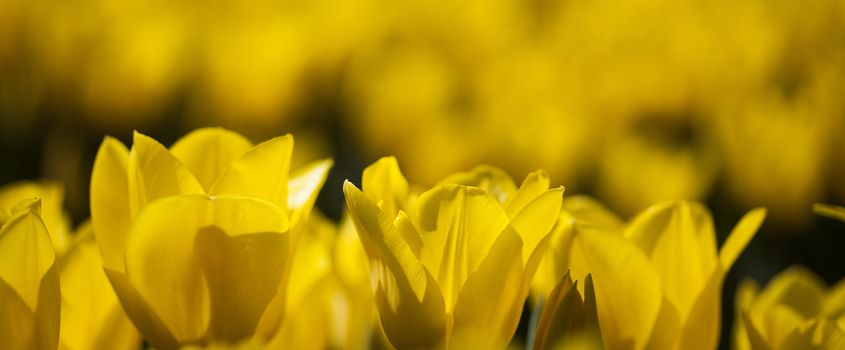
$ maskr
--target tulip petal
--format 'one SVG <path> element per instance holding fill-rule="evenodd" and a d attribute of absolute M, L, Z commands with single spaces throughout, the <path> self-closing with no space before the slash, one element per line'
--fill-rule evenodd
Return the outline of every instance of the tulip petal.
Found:
<path fill-rule="evenodd" d="M 678 349 L 714 349 L 718 345 L 721 321 L 721 302 L 723 271 L 718 267 L 713 273 L 697 297 L 684 322 L 680 335 Z"/>
<path fill-rule="evenodd" d="M 396 158 L 391 156 L 382 158 L 366 168 L 363 172 L 362 183 L 362 191 L 375 202 L 380 204 L 383 211 L 390 217 L 394 217 L 398 211 L 404 209 L 402 206 L 409 193 L 409 186 L 407 181 L 401 172 Z"/>
<path fill-rule="evenodd" d="M 606 348 L 617 349 L 626 348 L 641 349 L 647 342 L 660 309 L 663 297 L 658 276 L 651 264 L 636 245 L 621 235 L 601 228 L 576 223 L 573 229 L 574 239 L 570 256 L 572 276 L 583 278 L 591 272 L 595 286 L 599 319 Z"/>
<path fill-rule="evenodd" d="M 208 191 L 230 163 L 239 158 L 253 146 L 251 142 L 236 132 L 217 127 L 198 129 L 184 136 L 171 146 L 170 152 L 189 169 L 204 189 Z"/>
<path fill-rule="evenodd" d="M 479 188 L 460 185 L 440 185 L 422 194 L 418 199 L 417 220 L 412 220 L 419 225 L 423 241 L 421 253 L 421 260 L 427 269 L 434 272 L 439 285 L 444 294 L 448 312 L 458 298 L 458 294 L 467 278 L 476 271 L 500 233 L 509 225 L 507 215 L 498 201 L 485 191 Z"/>
<path fill-rule="evenodd" d="M 536 337 L 533 346 L 534 350 L 569 348 L 583 348 L 596 349 L 601 348 L 601 338 L 595 301 L 595 294 L 592 282 L 591 275 L 587 275 L 584 287 L 584 296 L 583 301 L 577 289 L 577 283 L 573 284 L 568 271 L 554 287 L 543 309 L 536 331 Z"/>
<path fill-rule="evenodd" d="M 313 162 L 294 172 L 288 183 L 288 196 L 287 203 L 288 207 L 291 212 L 290 217 L 291 225 L 298 228 L 306 222 L 318 195 L 327 178 L 329 171 L 333 165 L 332 159 L 327 159 Z"/>
<path fill-rule="evenodd" d="M 110 348 L 127 349 L 138 346 L 141 342 L 137 332 L 124 312 L 103 270 L 101 259 L 96 244 L 90 234 L 90 224 L 81 229 L 89 232 L 77 232 L 77 238 L 83 235 L 90 237 L 75 242 L 74 246 L 63 258 L 60 274 L 62 301 L 60 342 L 66 349 L 81 349 L 102 348 L 108 344 Z"/>
<path fill-rule="evenodd" d="M 232 237 L 217 226 L 207 226 L 199 229 L 196 237 L 194 250 L 208 285 L 211 311 L 211 318 L 207 336 L 213 339 L 234 342 L 250 338 L 255 331 L 257 325 L 268 304 L 277 293 L 288 259 L 288 236 L 275 232 L 240 234 Z"/>
<path fill-rule="evenodd" d="M 0 272 L 0 279 L 3 283 L 2 300 L 3 308 L 0 312 L 2 320 L 15 319 L 22 321 L 30 321 L 21 308 L 20 301 L 32 314 L 32 326 L 29 337 L 24 333 L 9 336 L 27 341 L 26 348 L 41 349 L 54 349 L 58 346 L 60 305 L 61 301 L 55 253 L 48 231 L 42 220 L 35 212 L 39 208 L 35 207 L 18 213 L 0 229 Z M 23 332 L 29 331 L 29 327 L 22 325 L 19 330 Z M 0 344 L 4 343 L 6 339 L 0 339 Z M 17 302 L 13 294 L 20 298 Z M 3 323 L 5 328 L 9 323 Z"/>
<path fill-rule="evenodd" d="M 128 181 L 130 212 L 133 217 L 137 215 L 142 208 L 156 199 L 184 194 L 201 194 L 205 191 L 188 169 L 163 146 L 153 139 L 136 131 L 133 140 L 133 146 L 129 156 L 128 169 Z M 107 175 L 117 175 L 116 171 Z"/>
<path fill-rule="evenodd" d="M 413 348 L 428 347 L 436 345 L 445 333 L 445 306 L 443 297 L 434 278 L 416 257 L 393 225 L 391 220 L 374 202 L 348 181 L 343 184 L 348 208 L 370 262 L 370 271 L 376 283 L 375 293 L 376 303 L 384 331 L 391 343 L 398 348 L 406 347 Z"/>
<path fill-rule="evenodd" d="M 0 231 L 0 278 L 13 288 L 30 309 L 34 311 L 38 303 L 39 289 L 43 278 L 47 272 L 54 264 L 56 258 L 48 232 L 42 220 L 30 208 L 13 217 Z"/>
<path fill-rule="evenodd" d="M 104 268 L 106 275 L 114 289 L 115 293 L 127 315 L 132 321 L 135 326 L 144 336 L 145 340 L 151 344 L 153 348 L 160 349 L 175 349 L 179 348 L 179 343 L 161 319 L 133 285 L 129 278 L 125 273 Z"/>
<path fill-rule="evenodd" d="M 756 350 L 767 350 L 771 349 L 763 336 L 760 332 L 758 327 L 754 323 L 748 312 L 743 313 L 742 322 L 744 323 L 747 333 L 748 339 L 751 349 Z"/>
<path fill-rule="evenodd" d="M 706 284 L 717 264 L 715 233 L 711 216 L 705 207 L 697 203 L 680 201 L 661 204 L 651 207 L 636 217 L 625 231 L 625 235 L 633 242 L 648 256 L 659 275 L 661 284 L 668 300 L 676 307 L 681 319 L 686 319 L 699 293 Z"/>
<path fill-rule="evenodd" d="M 258 145 L 247 152 L 240 158 L 230 163 L 208 192 L 212 195 L 232 195 L 263 199 L 280 207 L 283 212 L 287 212 L 288 204 L 288 184 L 293 147 L 293 137 L 289 134 L 284 136 L 274 138 Z"/>
<path fill-rule="evenodd" d="M 562 205 L 562 209 L 569 213 L 575 218 L 584 222 L 588 222 L 594 225 L 601 225 L 611 229 L 620 229 L 623 225 L 622 220 L 614 213 L 608 209 L 600 202 L 590 197 L 581 195 L 568 196 L 563 199 Z"/>
<path fill-rule="evenodd" d="M 537 197 L 549 189 L 550 183 L 548 173 L 542 170 L 537 170 L 537 171 L 530 173 L 525 179 L 515 194 L 509 198 L 504 205 L 507 213 L 510 218 L 514 218 L 522 209 Z"/>
<path fill-rule="evenodd" d="M 512 219 L 511 224 L 520 235 L 523 241 L 523 250 L 522 254 L 525 264 L 533 253 L 539 243 L 550 233 L 556 222 L 560 213 L 563 190 L 563 186 L 555 189 L 546 190 L 537 196 L 523 207 Z"/>
<path fill-rule="evenodd" d="M 752 350 L 747 329 L 743 320 L 743 315 L 750 310 L 753 301 L 756 297 L 759 291 L 759 287 L 755 281 L 751 280 L 743 280 L 740 284 L 737 289 L 735 300 L 735 317 L 732 334 L 732 345 L 735 350 Z"/>
<path fill-rule="evenodd" d="M 131 222 L 132 215 L 127 197 L 129 193 L 129 179 L 128 174 L 129 152 L 121 142 L 111 137 L 106 137 L 101 144 L 95 159 L 91 177 L 90 194 L 91 219 L 104 266 L 115 271 L 124 271 L 124 257 L 126 236 Z"/>
<path fill-rule="evenodd" d="M 13 208 L 10 212 L 4 214 L 14 214 L 16 205 L 21 205 L 21 201 L 25 199 L 30 200 L 39 199 L 41 208 L 39 215 L 47 228 L 57 255 L 63 254 L 70 242 L 69 231 L 70 222 L 64 210 L 64 189 L 60 182 L 53 181 L 25 181 L 5 185 L 0 188 L 0 212 L 6 209 Z M 0 219 L 0 227 L 5 220 Z"/>
<path fill-rule="evenodd" d="M 160 318 L 177 340 L 184 342 L 196 341 L 205 335 L 211 316 L 218 291 L 209 291 L 208 284 L 217 285 L 201 272 L 208 267 L 202 263 L 204 256 L 195 250 L 195 237 L 209 227 L 216 227 L 231 236 L 253 233 L 277 232 L 287 232 L 289 227 L 286 215 L 275 206 L 266 202 L 247 198 L 221 197 L 212 198 L 202 195 L 185 195 L 166 198 L 150 204 L 135 219 L 127 242 L 126 269 L 129 279 L 140 295 Z"/>
<path fill-rule="evenodd" d="M 719 256 L 720 263 L 724 272 L 728 272 L 738 257 L 754 236 L 763 222 L 766 216 L 766 209 L 762 208 L 757 208 L 747 213 L 734 228 L 720 249 Z"/>
<path fill-rule="evenodd" d="M 454 318 L 453 333 L 460 337 L 471 334 L 475 345 L 484 348 L 503 347 L 508 343 L 516 329 L 525 298 L 525 292 L 522 287 L 522 274 L 521 239 L 511 228 L 502 232 L 477 270 L 469 276 L 460 291 L 454 309 Z"/>
<path fill-rule="evenodd" d="M 0 322 L 3 326 L 0 329 L 0 348 L 13 350 L 24 349 L 30 349 L 34 336 L 34 313 L 13 288 L 2 280 L 0 280 Z"/>

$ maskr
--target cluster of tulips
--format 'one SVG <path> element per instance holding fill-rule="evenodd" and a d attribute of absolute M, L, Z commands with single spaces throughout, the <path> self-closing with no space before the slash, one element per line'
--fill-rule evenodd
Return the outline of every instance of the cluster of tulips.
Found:
<path fill-rule="evenodd" d="M 566 197 L 543 170 L 532 172 L 519 184 L 499 168 L 484 166 L 447 176 L 431 188 L 421 188 L 407 182 L 395 157 L 382 158 L 364 170 L 360 187 L 347 181 L 343 186 L 348 212 L 337 225 L 312 208 L 333 162 L 324 159 L 290 170 L 294 137 L 285 135 L 254 145 L 241 135 L 218 127 L 193 131 L 168 148 L 136 131 L 130 148 L 110 137 L 103 140 L 94 162 L 90 189 L 91 219 L 72 232 L 61 206 L 62 188 L 54 183 L 30 182 L 6 185 L 0 195 L 0 349 L 138 349 L 144 345 L 159 349 L 192 348 L 414 348 L 487 349 L 506 348 L 511 342 L 527 301 L 533 310 L 527 340 L 532 349 L 714 349 L 720 336 L 722 284 L 726 274 L 765 220 L 765 208 L 746 213 L 718 248 L 712 216 L 700 202 L 675 201 L 653 205 L 626 223 L 591 197 Z M 783 272 L 761 291 L 752 281 L 742 285 L 737 295 L 737 316 L 733 337 L 736 349 L 845 349 L 845 282 L 829 288 L 809 271 L 796 267 Z M 835 206 L 818 206 L 818 213 L 845 219 L 845 211 Z"/>

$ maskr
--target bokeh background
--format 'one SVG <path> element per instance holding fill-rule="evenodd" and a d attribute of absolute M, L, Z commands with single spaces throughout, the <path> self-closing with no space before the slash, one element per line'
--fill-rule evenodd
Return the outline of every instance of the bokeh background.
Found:
<path fill-rule="evenodd" d="M 25 179 L 48 178 L 65 183 L 67 207 L 77 223 L 88 217 L 88 181 L 95 150 L 106 133 L 128 142 L 134 128 L 169 144 L 188 131 L 201 126 L 225 126 L 258 141 L 290 131 L 296 138 L 295 164 L 330 155 L 337 163 L 320 197 L 319 208 L 334 219 L 343 213 L 341 179 L 359 180 L 362 168 L 382 155 L 396 155 L 409 180 L 429 185 L 444 175 L 486 162 L 502 167 L 518 178 L 539 167 L 548 170 L 555 184 L 566 185 L 566 193 L 595 195 L 626 218 L 655 202 L 674 199 L 701 199 L 713 210 L 721 240 L 748 208 L 767 206 L 770 214 L 761 231 L 735 266 L 726 283 L 722 347 L 728 345 L 733 293 L 739 278 L 751 277 L 763 282 L 792 263 L 806 265 L 831 284 L 845 276 L 845 224 L 813 215 L 813 203 L 845 204 L 845 0 L 463 0 L 303 0 L 190 1 L 136 0 L 0 0 L 0 184 Z"/>

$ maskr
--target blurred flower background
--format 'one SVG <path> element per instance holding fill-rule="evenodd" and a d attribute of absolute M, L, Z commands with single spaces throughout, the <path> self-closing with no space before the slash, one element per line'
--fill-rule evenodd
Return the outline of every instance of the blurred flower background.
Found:
<path fill-rule="evenodd" d="M 103 136 L 109 133 L 129 144 L 134 129 L 144 132 L 168 145 L 187 132 L 201 126 L 224 126 L 257 141 L 290 132 L 297 135 L 293 168 L 323 157 L 334 157 L 336 164 L 318 199 L 318 208 L 334 221 L 343 214 L 342 179 L 349 178 L 359 184 L 362 168 L 383 156 L 396 154 L 409 181 L 429 186 L 447 174 L 487 163 L 502 167 L 517 179 L 540 167 L 548 171 L 553 183 L 566 185 L 566 195 L 593 194 L 626 220 L 655 202 L 677 199 L 704 201 L 715 214 L 719 242 L 745 212 L 760 205 L 769 208 L 767 221 L 725 280 L 722 344 L 727 346 L 737 280 L 751 276 L 763 284 L 787 266 L 801 263 L 830 285 L 845 276 L 843 223 L 812 215 L 813 203 L 845 203 L 845 2 L 838 0 L 785 1 L 553 0 L 384 1 L 380 0 L 228 1 L 0 0 L 0 185 L 21 179 L 48 178 L 64 185 L 64 204 L 76 224 L 88 217 L 88 187 L 93 160 Z"/>

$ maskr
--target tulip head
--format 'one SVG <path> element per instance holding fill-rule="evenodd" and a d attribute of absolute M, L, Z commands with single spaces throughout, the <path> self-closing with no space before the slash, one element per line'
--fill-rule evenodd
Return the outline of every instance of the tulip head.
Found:
<path fill-rule="evenodd" d="M 238 134 L 217 128 L 196 130 L 175 143 L 169 150 L 151 138 L 135 132 L 131 151 L 114 139 L 106 138 L 101 145 L 92 171 L 91 194 L 92 222 L 106 273 L 124 309 L 147 340 L 158 348 L 174 348 L 185 344 L 236 343 L 255 336 L 267 341 L 276 331 L 283 315 L 290 261 L 298 234 L 303 228 L 331 163 L 327 160 L 313 163 L 289 176 L 293 141 L 290 135 L 275 138 L 255 146 Z"/>
<path fill-rule="evenodd" d="M 450 339 L 467 339 L 472 336 L 477 346 L 505 346 L 516 328 L 529 284 L 539 262 L 540 251 L 560 209 L 562 188 L 548 189 L 548 177 L 542 172 L 531 174 L 517 191 L 503 185 L 509 182 L 485 175 L 488 169 L 482 168 L 450 178 L 433 188 L 418 195 L 401 196 L 405 186 L 392 186 L 404 182 L 394 160 L 388 158 L 373 165 L 365 171 L 363 192 L 347 181 L 344 187 L 348 209 L 369 260 L 370 274 L 375 283 L 376 304 L 384 331 L 392 344 L 399 348 L 450 346 Z M 390 181 L 372 181 L 371 174 L 389 174 Z"/>
<path fill-rule="evenodd" d="M 579 279 L 591 273 L 595 285 L 598 314 L 605 348 L 667 348 L 671 349 L 714 348 L 718 340 L 721 301 L 720 297 L 723 278 L 741 252 L 753 236 L 765 216 L 765 210 L 755 210 L 746 215 L 734 229 L 721 248 L 717 250 L 715 233 L 710 213 L 699 203 L 678 201 L 660 204 L 650 207 L 635 217 L 629 224 L 619 227 L 609 224 L 612 220 L 604 219 L 563 216 L 569 220 L 560 224 L 552 237 L 552 249 L 558 256 L 552 260 L 556 271 L 571 270 L 572 275 Z"/>
<path fill-rule="evenodd" d="M 801 267 L 793 266 L 779 273 L 762 291 L 753 280 L 743 281 L 737 291 L 736 300 L 736 317 L 734 323 L 733 345 L 736 350 L 781 349 L 840 349 L 845 347 L 845 280 L 830 288 L 812 272 Z"/>

